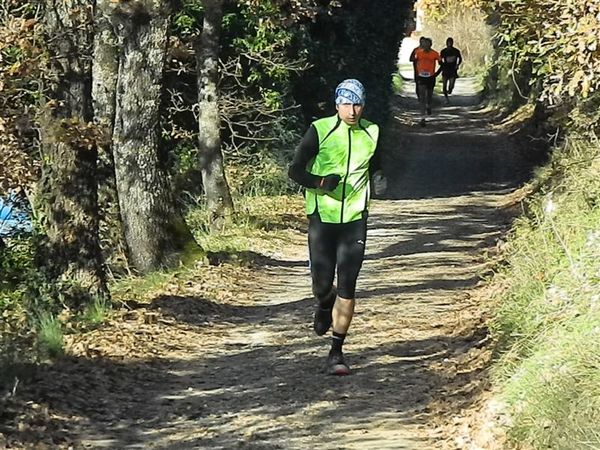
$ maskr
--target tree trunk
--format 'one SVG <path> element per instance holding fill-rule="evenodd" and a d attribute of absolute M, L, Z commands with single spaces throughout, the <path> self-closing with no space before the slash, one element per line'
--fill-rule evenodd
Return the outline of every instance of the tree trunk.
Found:
<path fill-rule="evenodd" d="M 110 0 L 96 0 L 95 23 L 95 29 L 93 49 L 92 82 L 92 96 L 95 121 L 105 127 L 111 137 L 114 125 L 116 93 L 119 64 L 119 44 L 112 25 L 110 18 L 114 10 Z"/>
<path fill-rule="evenodd" d="M 98 236 L 97 173 L 96 131 L 90 123 L 92 119 L 91 86 L 92 8 L 87 0 L 48 0 L 44 17 L 51 75 L 47 91 L 48 98 L 45 106 L 42 130 L 43 165 L 40 194 L 46 237 L 46 244 L 42 262 L 57 279 L 71 281 L 92 295 L 107 294 Z M 80 306 L 85 301 L 85 297 L 73 296 L 74 306 Z"/>
<path fill-rule="evenodd" d="M 220 122 L 217 85 L 219 76 L 218 69 L 219 45 L 223 12 L 223 0 L 203 0 L 204 18 L 202 33 L 196 49 L 198 95 L 199 109 L 199 163 L 207 204 L 213 223 L 218 224 L 233 212 L 233 204 L 224 171 L 223 156 L 221 151 Z"/>
<path fill-rule="evenodd" d="M 167 172 L 159 156 L 160 132 L 159 126 L 161 98 L 168 38 L 168 30 L 170 13 L 167 0 L 149 0 L 145 2 L 122 2 L 113 13 L 122 47 L 119 65 L 113 146 L 119 203 L 130 260 L 139 271 L 147 272 L 172 264 L 177 253 L 196 245 L 190 232 L 182 217 L 176 209 Z"/>
<path fill-rule="evenodd" d="M 94 36 L 92 72 L 92 98 L 94 114 L 94 121 L 102 131 L 103 137 L 98 147 L 98 171 L 100 223 L 100 233 L 103 250 L 109 255 L 125 247 L 123 237 L 123 232 L 119 210 L 115 173 L 114 160 L 111 145 L 114 125 L 116 96 L 119 62 L 119 44 L 111 22 L 111 15 L 114 10 L 114 4 L 109 0 L 97 0 L 94 18 L 95 31 Z"/>

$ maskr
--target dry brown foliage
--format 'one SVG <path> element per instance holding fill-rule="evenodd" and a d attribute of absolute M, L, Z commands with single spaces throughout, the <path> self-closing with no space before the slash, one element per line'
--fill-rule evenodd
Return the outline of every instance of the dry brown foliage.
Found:
<path fill-rule="evenodd" d="M 37 13 L 28 2 L 13 0 L 6 3 L 0 11 L 0 196 L 17 187 L 28 188 L 38 178 L 39 164 L 36 156 L 38 139 L 36 121 L 36 109 L 41 89 L 40 61 L 44 57 L 39 42 Z"/>

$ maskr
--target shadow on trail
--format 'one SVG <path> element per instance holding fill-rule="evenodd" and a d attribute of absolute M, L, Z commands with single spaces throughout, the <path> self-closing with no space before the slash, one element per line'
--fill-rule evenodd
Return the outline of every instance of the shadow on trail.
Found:
<path fill-rule="evenodd" d="M 418 293 L 436 291 L 456 291 L 470 288 L 475 286 L 482 278 L 478 276 L 468 277 L 470 278 L 446 279 L 423 279 L 418 283 L 414 283 L 407 285 L 396 285 L 384 287 L 358 292 L 361 299 L 371 299 L 383 296 L 389 297 L 392 296 L 397 296 L 405 294 Z"/>
<path fill-rule="evenodd" d="M 208 252 L 207 257 L 209 264 L 217 266 L 226 263 L 240 264 L 252 267 L 308 267 L 308 260 L 283 260 L 277 259 L 252 251 L 241 251 L 229 252 L 221 251 L 219 252 Z"/>
<path fill-rule="evenodd" d="M 39 370 L 33 386 L 22 401 L 48 402 L 54 413 L 53 427 L 63 430 L 63 438 L 68 441 L 65 419 L 85 429 L 86 440 L 95 448 L 229 449 L 233 448 L 270 449 L 302 448 L 288 443 L 290 430 L 298 419 L 291 416 L 300 413 L 311 419 L 309 439 L 321 433 L 327 434 L 332 421 L 350 429 L 371 421 L 401 416 L 404 423 L 419 423 L 419 412 L 426 411 L 430 402 L 441 395 L 444 384 L 433 367 L 449 355 L 467 351 L 478 337 L 439 337 L 420 341 L 399 342 L 358 355 L 349 354 L 356 368 L 352 376 L 343 378 L 327 377 L 322 374 L 323 355 L 315 353 L 313 340 L 305 340 L 281 345 L 268 343 L 240 346 L 231 354 L 185 360 L 151 359 L 127 363 L 99 358 L 65 358 Z M 195 429 L 202 428 L 206 432 L 183 437 L 191 423 Z M 356 443 L 368 444 L 369 435 L 356 436 Z M 35 442 L 35 437 L 22 433 L 22 442 Z M 290 415 L 289 430 L 280 420 Z M 277 428 L 269 427 L 270 419 L 280 421 Z M 245 433 L 250 426 L 257 430 L 250 436 Z M 10 417 L 5 423 L 0 431 L 8 426 Z M 228 431 L 214 434 L 215 429 Z M 351 436 L 344 444 L 352 444 Z"/>
<path fill-rule="evenodd" d="M 427 125 L 423 127 L 419 125 L 420 115 L 417 100 L 414 94 L 414 85 L 408 84 L 404 86 L 405 96 L 399 98 L 392 113 L 396 126 L 390 127 L 384 140 L 384 169 L 389 181 L 388 191 L 384 199 L 412 199 L 449 197 L 477 192 L 499 192 L 515 188 L 530 178 L 535 161 L 531 161 L 506 135 L 494 131 L 488 126 L 499 119 L 498 111 L 487 109 L 480 94 L 462 93 L 450 97 L 451 104 L 447 106 L 439 95 L 434 96 L 432 115 L 427 117 Z"/>
<path fill-rule="evenodd" d="M 437 108 L 467 107 L 472 111 L 476 111 L 485 107 L 482 103 L 484 97 L 480 94 L 452 94 L 449 98 L 450 103 L 448 104 L 441 93 L 435 93 L 432 102 L 432 107 Z M 410 107 L 411 110 L 418 111 L 420 106 L 415 93 L 414 87 L 414 83 L 410 83 L 409 86 L 413 86 L 410 91 L 409 96 L 403 96 L 401 100 L 404 107 Z M 411 89 L 410 87 L 405 88 L 407 89 Z"/>
<path fill-rule="evenodd" d="M 201 326 L 213 323 L 225 322 L 233 324 L 264 324 L 273 322 L 284 318 L 289 321 L 307 325 L 307 319 L 310 315 L 313 304 L 313 297 L 292 301 L 282 298 L 280 304 L 271 305 L 267 304 L 251 305 L 244 306 L 225 303 L 219 303 L 198 297 L 190 296 L 162 295 L 153 300 L 150 306 L 151 310 L 159 310 L 164 316 L 173 318 L 180 322 Z"/>
<path fill-rule="evenodd" d="M 436 211 L 432 211 L 417 215 L 409 214 L 378 214 L 373 216 L 370 226 L 369 236 L 375 239 L 379 237 L 385 237 L 386 244 L 367 254 L 366 260 L 379 260 L 383 258 L 445 253 L 449 256 L 453 253 L 459 254 L 491 246 L 500 233 L 510 224 L 510 219 L 495 207 L 478 205 L 463 205 L 449 207 Z M 394 235 L 389 234 L 389 230 L 394 230 Z"/>

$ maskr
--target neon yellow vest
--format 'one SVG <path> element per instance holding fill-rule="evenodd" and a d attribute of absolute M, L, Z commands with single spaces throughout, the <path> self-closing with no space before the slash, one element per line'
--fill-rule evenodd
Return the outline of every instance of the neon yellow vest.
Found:
<path fill-rule="evenodd" d="M 338 174 L 341 178 L 340 185 L 332 192 L 328 193 L 318 189 L 306 189 L 306 211 L 308 216 L 317 212 L 324 223 L 347 223 L 361 219 L 369 204 L 370 199 L 369 182 L 369 163 L 375 151 L 379 134 L 378 126 L 362 118 L 358 125 L 350 126 L 340 120 L 337 115 L 312 122 L 318 134 L 319 146 L 319 151 L 316 157 L 309 163 L 307 169 L 311 174 L 323 176 L 331 174 Z"/>

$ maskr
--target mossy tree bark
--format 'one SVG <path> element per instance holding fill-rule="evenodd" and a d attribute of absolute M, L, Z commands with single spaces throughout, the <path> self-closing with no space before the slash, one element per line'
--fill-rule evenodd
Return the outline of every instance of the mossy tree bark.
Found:
<path fill-rule="evenodd" d="M 119 203 L 130 262 L 140 271 L 145 273 L 174 263 L 179 253 L 196 245 L 188 228 L 176 207 L 165 165 L 166 160 L 161 153 L 159 121 L 170 17 L 168 0 L 148 0 L 123 3 L 123 8 L 116 8 L 113 17 L 122 48 L 120 56 L 114 131 L 112 140 Z"/>
<path fill-rule="evenodd" d="M 109 259 L 115 251 L 121 253 L 125 246 L 119 208 L 115 174 L 114 160 L 111 144 L 114 124 L 119 63 L 119 44 L 110 18 L 115 9 L 115 4 L 110 0 L 97 0 L 94 15 L 94 33 L 92 75 L 92 98 L 94 113 L 94 121 L 102 132 L 103 137 L 98 147 L 98 170 L 100 221 L 100 233 L 102 247 Z"/>

